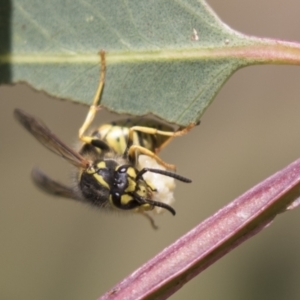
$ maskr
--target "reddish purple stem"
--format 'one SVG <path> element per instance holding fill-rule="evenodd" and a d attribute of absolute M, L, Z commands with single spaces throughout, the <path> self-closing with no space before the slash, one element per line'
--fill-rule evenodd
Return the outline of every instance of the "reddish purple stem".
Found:
<path fill-rule="evenodd" d="M 159 299 L 166 299 L 180 288 L 187 282 L 221 257 L 241 243 L 258 232 L 271 222 L 277 214 L 286 210 L 300 195 L 300 159 L 285 168 L 257 185 L 204 221 L 130 275 L 105 294 L 98 300 L 112 299 L 129 300 L 144 299 L 148 297 Z"/>

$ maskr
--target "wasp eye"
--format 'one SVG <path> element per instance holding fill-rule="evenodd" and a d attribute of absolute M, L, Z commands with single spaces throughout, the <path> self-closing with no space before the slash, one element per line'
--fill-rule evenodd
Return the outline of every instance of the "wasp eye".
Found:
<path fill-rule="evenodd" d="M 127 168 L 126 167 L 122 167 L 118 169 L 118 172 L 121 173 L 126 173 L 127 172 Z"/>
<path fill-rule="evenodd" d="M 115 182 L 112 184 L 116 187 L 117 187 L 121 188 L 124 184 L 120 179 L 115 179 Z"/>
<path fill-rule="evenodd" d="M 114 184 L 113 182 L 114 187 L 118 188 L 118 190 L 124 190 L 128 184 L 127 182 L 127 178 L 115 178 Z"/>

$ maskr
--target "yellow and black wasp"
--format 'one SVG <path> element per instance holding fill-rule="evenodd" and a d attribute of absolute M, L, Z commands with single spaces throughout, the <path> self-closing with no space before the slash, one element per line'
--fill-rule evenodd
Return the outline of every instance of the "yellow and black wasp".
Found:
<path fill-rule="evenodd" d="M 29 114 L 19 109 L 15 109 L 14 114 L 18 121 L 42 144 L 50 150 L 67 160 L 77 168 L 76 183 L 72 186 L 67 186 L 50 178 L 39 169 L 33 169 L 32 176 L 35 183 L 47 193 L 88 203 L 98 207 L 114 211 L 131 211 L 145 215 L 150 221 L 153 227 L 157 228 L 153 220 L 146 212 L 158 207 L 165 209 L 175 215 L 175 210 L 169 205 L 161 201 L 156 200 L 155 195 L 158 191 L 157 187 L 164 176 L 188 183 L 192 181 L 166 169 L 174 169 L 174 166 L 166 163 L 157 156 L 158 151 L 166 145 L 172 137 L 183 135 L 194 126 L 190 126 L 174 132 L 171 127 L 158 121 L 143 119 L 126 120 L 100 126 L 92 135 L 84 135 L 94 118 L 99 106 L 98 104 L 104 84 L 105 68 L 105 53 L 101 50 L 101 74 L 98 88 L 86 119 L 79 131 L 79 138 L 84 144 L 78 153 L 66 145 L 41 122 Z M 149 173 L 161 175 L 160 179 L 156 180 L 145 179 L 145 175 Z M 152 160 L 149 167 L 139 160 L 143 156 Z M 155 162 L 158 167 L 153 168 Z"/>

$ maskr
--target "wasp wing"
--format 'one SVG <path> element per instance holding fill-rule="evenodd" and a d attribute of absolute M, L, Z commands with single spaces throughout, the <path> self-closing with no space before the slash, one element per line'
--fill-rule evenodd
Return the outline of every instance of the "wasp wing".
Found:
<path fill-rule="evenodd" d="M 84 158 L 78 153 L 66 145 L 55 135 L 51 132 L 49 128 L 40 121 L 34 118 L 34 117 L 20 109 L 15 109 L 14 114 L 17 120 L 43 145 L 53 152 L 67 160 L 72 164 L 77 167 L 82 168 L 86 168 L 90 165 L 89 161 Z"/>
<path fill-rule="evenodd" d="M 73 188 L 69 187 L 54 180 L 49 177 L 44 172 L 37 168 L 34 168 L 31 173 L 32 178 L 37 187 L 46 192 L 55 196 L 56 196 L 73 199 L 77 200 L 81 200 L 81 199 Z"/>

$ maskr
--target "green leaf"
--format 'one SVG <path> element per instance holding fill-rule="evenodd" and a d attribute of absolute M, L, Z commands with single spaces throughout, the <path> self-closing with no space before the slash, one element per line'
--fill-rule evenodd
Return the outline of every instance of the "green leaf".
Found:
<path fill-rule="evenodd" d="M 245 36 L 231 29 L 220 21 L 204 1 L 198 0 L 132 0 L 128 1 L 108 0 L 65 1 L 57 0 L 48 1 L 18 0 L 11 1 L 3 0 L 0 8 L 0 81 L 12 83 L 23 81 L 27 82 L 38 90 L 42 90 L 54 96 L 86 104 L 90 104 L 97 87 L 99 75 L 99 58 L 97 54 L 101 48 L 106 51 L 107 69 L 106 81 L 102 99 L 102 104 L 111 110 L 121 113 L 129 113 L 135 115 L 154 114 L 166 120 L 183 126 L 198 121 L 221 87 L 234 71 L 246 65 L 262 63 L 299 63 L 300 52 L 299 45 Z"/>

